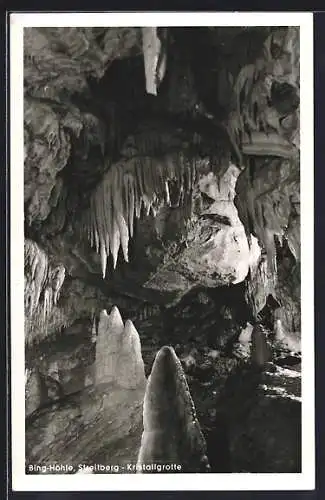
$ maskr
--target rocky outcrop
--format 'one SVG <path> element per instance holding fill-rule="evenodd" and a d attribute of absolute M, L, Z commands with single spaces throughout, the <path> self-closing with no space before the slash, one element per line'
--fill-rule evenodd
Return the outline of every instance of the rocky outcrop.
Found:
<path fill-rule="evenodd" d="M 144 430 L 138 458 L 138 467 L 142 472 L 151 471 L 151 467 L 154 463 L 166 472 L 207 472 L 209 468 L 206 452 L 206 446 L 195 412 L 194 406 L 180 362 L 172 348 L 165 346 L 157 353 L 145 393 L 143 414 Z"/>

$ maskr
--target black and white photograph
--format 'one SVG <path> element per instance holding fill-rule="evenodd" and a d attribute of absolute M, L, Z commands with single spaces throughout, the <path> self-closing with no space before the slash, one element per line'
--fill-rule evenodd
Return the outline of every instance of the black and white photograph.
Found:
<path fill-rule="evenodd" d="M 312 254 L 313 209 L 312 80 L 308 75 L 312 58 L 312 17 L 307 14 L 261 14 L 250 21 L 250 14 L 219 14 L 190 16 L 159 14 L 126 16 L 102 13 L 91 23 L 91 15 L 38 14 L 13 15 L 11 26 L 11 258 L 13 482 L 17 489 L 88 489 L 126 489 L 126 482 L 136 489 L 189 489 L 236 489 L 255 476 L 259 488 L 314 486 L 313 369 L 313 301 Z"/>

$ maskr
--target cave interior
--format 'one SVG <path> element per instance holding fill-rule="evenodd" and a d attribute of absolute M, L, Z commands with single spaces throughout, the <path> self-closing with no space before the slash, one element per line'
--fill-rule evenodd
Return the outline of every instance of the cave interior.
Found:
<path fill-rule="evenodd" d="M 299 94 L 299 29 L 291 27 L 99 28 L 38 28 L 24 29 L 24 154 L 26 467 L 33 463 L 79 464 L 138 463 L 180 464 L 183 472 L 297 472 L 301 470 L 300 225 Z"/>

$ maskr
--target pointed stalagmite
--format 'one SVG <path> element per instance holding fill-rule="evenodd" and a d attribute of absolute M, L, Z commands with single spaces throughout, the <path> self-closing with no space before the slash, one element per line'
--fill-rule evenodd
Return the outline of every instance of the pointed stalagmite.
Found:
<path fill-rule="evenodd" d="M 119 386 L 128 389 L 134 389 L 141 385 L 145 385 L 146 381 L 144 367 L 141 351 L 141 345 L 139 335 L 131 320 L 127 320 L 122 335 L 122 340 L 121 349 L 118 355 L 118 363 L 116 375 L 116 381 Z"/>
<path fill-rule="evenodd" d="M 116 378 L 116 374 L 118 357 L 118 353 L 121 348 L 121 336 L 124 329 L 124 325 L 118 309 L 115 305 L 108 317 L 106 310 L 101 311 L 98 327 L 98 333 L 96 345 L 95 378 L 97 384 L 114 382 Z"/>
<path fill-rule="evenodd" d="M 197 419 L 195 409 L 181 364 L 173 349 L 165 346 L 157 353 L 148 382 L 144 399 L 143 416 L 144 431 L 138 458 L 139 467 L 144 464 L 177 464 L 181 466 L 181 472 L 201 472 L 210 470 L 206 454 L 206 444 Z"/>
<path fill-rule="evenodd" d="M 253 365 L 263 368 L 266 364 L 272 360 L 272 354 L 270 346 L 267 340 L 266 334 L 264 330 L 259 324 L 254 326 L 251 337 L 251 360 Z"/>

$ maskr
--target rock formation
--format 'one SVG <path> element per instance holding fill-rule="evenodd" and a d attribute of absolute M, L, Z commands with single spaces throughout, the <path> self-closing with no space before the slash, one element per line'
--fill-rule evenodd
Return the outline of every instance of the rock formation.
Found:
<path fill-rule="evenodd" d="M 206 454 L 206 445 L 195 413 L 195 409 L 181 364 L 172 348 L 164 346 L 158 353 L 155 360 L 145 393 L 143 414 L 144 428 L 138 462 L 140 470 L 146 471 L 145 467 L 154 464 L 158 464 L 162 467 L 167 465 L 180 466 L 179 471 L 184 472 L 205 472 L 209 470 L 208 460 Z"/>

